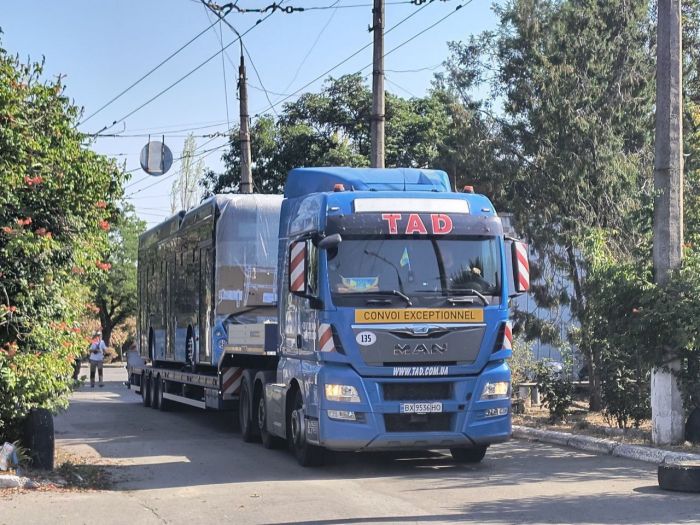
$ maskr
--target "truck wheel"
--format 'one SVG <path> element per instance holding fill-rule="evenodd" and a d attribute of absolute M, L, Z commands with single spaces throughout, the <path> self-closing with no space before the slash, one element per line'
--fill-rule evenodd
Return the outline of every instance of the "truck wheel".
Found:
<path fill-rule="evenodd" d="M 481 462 L 485 455 L 488 446 L 475 446 L 477 447 L 465 448 L 451 448 L 450 451 L 455 462 L 460 463 L 477 463 Z"/>
<path fill-rule="evenodd" d="M 296 457 L 300 465 L 304 467 L 319 466 L 324 463 L 324 449 L 320 447 L 309 444 L 306 440 L 305 433 L 305 417 L 303 407 L 303 399 L 301 391 L 297 389 L 295 395 L 294 402 L 292 410 L 288 411 L 288 420 L 287 425 L 289 446 Z"/>
<path fill-rule="evenodd" d="M 144 372 L 141 376 L 141 384 L 140 388 L 142 400 L 143 407 L 149 407 L 151 402 L 150 393 L 150 375 Z"/>
<path fill-rule="evenodd" d="M 259 438 L 257 421 L 253 422 L 252 397 L 251 388 L 248 379 L 244 378 L 242 382 L 239 399 L 239 404 L 238 411 L 241 434 L 243 441 L 248 443 L 255 442 Z"/>
<path fill-rule="evenodd" d="M 150 383 L 150 397 L 151 401 L 150 404 L 151 408 L 159 409 L 159 404 L 160 392 L 159 394 L 160 386 L 160 376 L 152 376 Z"/>
<path fill-rule="evenodd" d="M 170 400 L 163 397 L 163 395 L 166 391 L 166 384 L 165 380 L 158 377 L 158 406 L 159 410 L 164 411 L 168 411 L 170 408 Z"/>
<path fill-rule="evenodd" d="M 263 447 L 267 449 L 276 449 L 281 448 L 284 443 L 284 441 L 268 432 L 266 425 L 266 408 L 264 394 L 262 394 L 258 402 L 257 417 L 257 421 Z"/>
<path fill-rule="evenodd" d="M 660 464 L 658 467 L 658 483 L 660 488 L 665 490 L 687 492 L 700 492 L 700 462 L 687 461 L 671 464 Z"/>

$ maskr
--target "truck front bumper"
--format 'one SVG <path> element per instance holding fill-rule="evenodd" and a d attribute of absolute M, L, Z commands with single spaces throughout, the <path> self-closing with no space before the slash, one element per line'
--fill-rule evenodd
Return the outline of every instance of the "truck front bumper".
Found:
<path fill-rule="evenodd" d="M 333 381 L 355 385 L 362 393 L 362 403 L 333 403 L 323 400 L 318 412 L 317 440 L 311 440 L 328 449 L 342 451 L 398 450 L 467 447 L 486 445 L 509 440 L 512 431 L 511 422 L 510 398 L 500 399 L 480 399 L 483 386 L 490 381 L 510 381 L 510 369 L 504 364 L 489 367 L 478 376 L 410 379 L 362 378 L 358 376 L 341 378 L 334 374 Z M 424 400 L 420 399 L 385 399 L 386 390 L 385 384 L 389 382 L 404 385 L 410 390 L 412 383 L 449 383 L 449 398 Z M 440 401 L 443 411 L 435 414 L 402 414 L 400 407 L 404 401 Z M 329 418 L 329 410 L 353 411 L 356 418 L 355 422 Z"/>

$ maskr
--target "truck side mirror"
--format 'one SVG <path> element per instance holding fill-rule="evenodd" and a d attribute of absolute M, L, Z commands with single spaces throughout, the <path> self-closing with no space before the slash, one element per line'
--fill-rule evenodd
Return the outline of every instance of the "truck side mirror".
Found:
<path fill-rule="evenodd" d="M 338 233 L 336 233 L 325 237 L 318 242 L 318 248 L 322 250 L 328 250 L 332 249 L 336 247 L 342 242 L 342 236 Z"/>
<path fill-rule="evenodd" d="M 290 247 L 289 254 L 289 291 L 295 294 L 304 296 L 308 295 L 307 268 L 307 244 L 305 240 L 293 242 Z"/>
<path fill-rule="evenodd" d="M 513 278 L 515 291 L 519 294 L 527 292 L 530 286 L 528 251 L 528 246 L 526 243 L 518 241 L 512 241 L 513 273 Z"/>

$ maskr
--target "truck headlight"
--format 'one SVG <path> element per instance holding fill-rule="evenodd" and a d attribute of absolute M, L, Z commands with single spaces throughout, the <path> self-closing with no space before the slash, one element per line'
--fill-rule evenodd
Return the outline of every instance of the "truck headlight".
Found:
<path fill-rule="evenodd" d="M 360 403 L 360 398 L 357 390 L 354 386 L 337 384 L 325 384 L 325 396 L 327 400 L 341 402 Z"/>
<path fill-rule="evenodd" d="M 501 382 L 487 382 L 484 386 L 480 398 L 481 400 L 500 399 L 507 398 L 509 395 L 510 382 L 503 381 Z"/>

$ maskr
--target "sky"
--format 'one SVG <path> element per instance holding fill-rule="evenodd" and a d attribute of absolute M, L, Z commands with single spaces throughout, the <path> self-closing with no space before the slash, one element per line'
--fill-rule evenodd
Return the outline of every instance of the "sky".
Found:
<path fill-rule="evenodd" d="M 0 46 L 24 60 L 45 58 L 45 77 L 63 75 L 67 95 L 84 108 L 84 120 L 215 21 L 198 0 L 0 0 Z M 78 126 L 85 133 L 95 133 L 117 121 L 121 122 L 103 132 L 122 136 L 97 138 L 90 147 L 100 153 L 114 157 L 133 171 L 125 189 L 125 198 L 135 206 L 138 215 L 152 227 L 171 214 L 169 193 L 180 164 L 176 161 L 170 171 L 161 177 L 151 177 L 139 168 L 139 155 L 148 138 L 160 140 L 163 136 L 175 159 L 181 155 L 185 134 L 194 133 L 206 166 L 221 171 L 225 138 L 196 136 L 224 132 L 237 124 L 239 116 L 236 86 L 239 45 L 236 41 L 222 54 L 220 49 L 236 39 L 228 26 L 216 24 L 131 90 Z M 284 0 L 284 6 L 325 8 L 288 14 L 278 11 L 256 25 L 265 14 L 231 12 L 226 18 L 240 33 L 251 30 L 242 38 L 260 77 L 247 61 L 250 116 L 270 112 L 263 85 L 274 105 L 371 42 L 371 0 Z M 465 0 L 438 0 L 420 5 L 400 0 L 386 0 L 385 48 L 387 52 L 452 12 L 447 19 L 385 57 L 386 90 L 406 98 L 424 95 L 448 53 L 447 42 L 467 40 L 470 36 L 496 27 L 496 19 L 488 0 L 474 0 L 455 11 Z M 301 91 L 319 91 L 324 78 L 357 72 L 371 74 L 372 45 Z M 238 0 L 238 8 L 259 8 L 272 4 L 272 0 Z M 213 56 L 211 60 L 127 118 L 122 119 Z M 389 32 L 390 28 L 413 13 L 411 17 Z"/>

